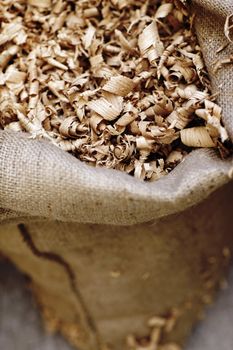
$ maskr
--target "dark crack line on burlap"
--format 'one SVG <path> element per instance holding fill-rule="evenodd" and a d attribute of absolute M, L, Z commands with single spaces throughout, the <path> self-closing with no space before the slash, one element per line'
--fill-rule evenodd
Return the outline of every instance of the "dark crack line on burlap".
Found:
<path fill-rule="evenodd" d="M 30 234 L 28 230 L 25 225 L 21 223 L 22 224 L 18 224 L 18 228 L 21 235 L 23 239 L 30 249 L 34 255 L 42 259 L 54 262 L 60 265 L 65 270 L 69 280 L 71 289 L 75 296 L 78 302 L 82 309 L 85 316 L 86 322 L 91 332 L 94 336 L 96 341 L 97 350 L 102 348 L 101 344 L 102 344 L 99 333 L 92 317 L 77 286 L 75 275 L 71 267 L 68 262 L 64 260 L 61 256 L 55 253 L 51 252 L 44 252 L 39 250 L 34 243 Z"/>

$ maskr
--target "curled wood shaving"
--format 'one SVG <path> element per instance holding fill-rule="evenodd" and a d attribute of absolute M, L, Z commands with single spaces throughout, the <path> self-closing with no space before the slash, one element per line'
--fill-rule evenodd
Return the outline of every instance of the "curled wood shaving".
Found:
<path fill-rule="evenodd" d="M 32 6 L 34 6 L 40 8 L 50 8 L 51 6 L 51 0 L 28 0 L 28 4 Z"/>
<path fill-rule="evenodd" d="M 118 76 L 114 77 L 111 77 L 107 83 L 103 86 L 103 90 L 107 91 L 114 94 L 121 96 L 127 96 L 133 89 L 135 84 L 134 83 L 132 80 L 124 76 Z"/>
<path fill-rule="evenodd" d="M 227 17 L 225 22 L 224 31 L 226 38 L 230 41 L 228 42 L 233 42 L 233 12 L 231 15 L 227 16 Z"/>
<path fill-rule="evenodd" d="M 181 133 L 181 140 L 184 145 L 191 147 L 215 147 L 216 145 L 213 141 L 206 127 L 192 127 L 194 128 L 190 128 L 182 130 L 181 129 L 180 135 Z"/>
<path fill-rule="evenodd" d="M 180 107 L 175 110 L 167 117 L 167 121 L 170 123 L 172 128 L 176 127 L 178 129 L 184 129 L 189 123 L 192 120 L 193 116 L 194 109 L 189 107 Z"/>
<path fill-rule="evenodd" d="M 122 108 L 122 106 L 121 105 L 117 106 L 117 105 L 108 101 L 104 98 L 102 98 L 98 100 L 93 100 L 88 103 L 89 108 L 101 116 L 106 120 L 111 121 L 115 119 L 120 115 Z"/>
<path fill-rule="evenodd" d="M 165 175 L 183 160 L 192 147 L 217 147 L 223 157 L 227 154 L 228 135 L 222 123 L 222 110 L 213 100 L 209 87 L 209 81 L 197 40 L 192 28 L 193 18 L 189 13 L 186 0 L 134 0 L 91 0 L 87 1 L 39 0 L 18 1 L 0 0 L 0 125 L 3 129 L 28 132 L 34 138 L 45 138 L 64 151 L 70 152 L 81 160 L 93 166 L 114 168 L 148 181 L 154 181 Z M 228 16 L 225 26 L 225 34 L 231 41 L 232 23 L 232 16 Z M 216 63 L 215 71 L 232 62 L 231 56 Z M 159 337 L 159 331 L 155 330 L 153 338 Z"/>
<path fill-rule="evenodd" d="M 168 317 L 163 317 L 155 316 L 151 318 L 148 322 L 148 326 L 150 329 L 150 336 L 142 338 L 136 337 L 132 334 L 128 336 L 126 340 L 127 344 L 127 348 L 133 350 L 156 350 L 154 349 L 163 350 L 182 350 L 177 344 L 170 342 L 164 344 L 164 340 L 163 337 L 165 333 L 169 333 L 173 329 L 167 330 L 170 321 L 173 320 L 174 322 L 173 327 L 176 324 L 178 315 L 172 314 Z"/>
<path fill-rule="evenodd" d="M 159 6 L 157 12 L 156 10 L 155 18 L 163 18 L 167 17 L 169 13 L 173 10 L 173 4 L 171 3 L 165 3 Z"/>
<path fill-rule="evenodd" d="M 176 47 L 177 46 L 182 43 L 184 39 L 183 36 L 179 35 L 181 36 L 176 37 L 170 45 L 166 48 L 162 54 L 162 55 L 159 62 L 157 71 L 158 75 L 159 79 L 160 77 L 162 68 L 163 68 L 165 63 L 169 56 L 170 55 L 173 53 Z"/>
<path fill-rule="evenodd" d="M 213 68 L 213 72 L 216 74 L 218 71 L 219 70 L 225 65 L 232 64 L 233 62 L 233 55 L 231 55 L 227 57 L 219 60 L 216 62 Z"/>
<path fill-rule="evenodd" d="M 182 152 L 177 150 L 178 151 L 172 151 L 168 156 L 166 160 L 166 163 L 169 164 L 176 164 L 174 163 L 178 164 L 181 161 L 183 157 Z"/>
<path fill-rule="evenodd" d="M 138 39 L 138 44 L 141 52 L 143 56 L 147 57 L 151 64 L 153 64 L 157 58 L 161 56 L 164 47 L 159 35 L 156 21 L 153 21 L 151 24 L 146 27 L 140 35 Z"/>
<path fill-rule="evenodd" d="M 16 55 L 19 50 L 19 47 L 16 45 L 12 45 L 3 51 L 0 55 L 0 68 L 3 70 L 7 65 L 12 58 Z"/>

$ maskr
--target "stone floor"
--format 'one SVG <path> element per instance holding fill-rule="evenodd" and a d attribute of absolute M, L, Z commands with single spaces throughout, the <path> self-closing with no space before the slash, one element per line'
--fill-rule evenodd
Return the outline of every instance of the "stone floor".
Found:
<path fill-rule="evenodd" d="M 29 291 L 25 287 L 25 278 L 16 271 L 12 266 L 5 262 L 0 262 L 0 349 L 9 350 L 73 350 L 60 335 L 52 336 L 45 334 L 38 312 Z M 185 350 L 233 350 L 233 344 L 233 267 L 231 268 L 229 288 L 221 292 L 215 305 L 209 311 L 206 320 L 196 328 Z"/>

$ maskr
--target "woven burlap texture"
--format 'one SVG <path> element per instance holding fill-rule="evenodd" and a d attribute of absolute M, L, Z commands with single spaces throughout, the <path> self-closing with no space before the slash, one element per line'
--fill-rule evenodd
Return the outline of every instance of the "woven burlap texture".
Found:
<path fill-rule="evenodd" d="M 130 333 L 143 338 L 149 336 L 151 330 L 148 326 L 148 320 L 155 316 L 167 317 L 177 310 L 177 321 L 171 332 L 164 332 L 161 341 L 183 344 L 193 326 L 202 314 L 204 306 L 212 300 L 220 281 L 225 275 L 229 260 L 228 247 L 233 247 L 233 236 L 231 232 L 232 211 L 231 207 L 233 195 L 233 182 L 221 188 L 200 204 L 181 213 L 172 215 L 152 223 L 129 226 L 101 225 L 57 222 L 27 222 L 26 225 L 4 224 L 0 225 L 0 251 L 32 279 L 32 288 L 45 318 L 50 328 L 60 331 L 80 350 L 130 350 L 126 345 L 126 338 Z"/>
<path fill-rule="evenodd" d="M 14 218 L 47 218 L 70 222 L 117 224 L 132 224 L 146 222 L 184 209 L 202 200 L 219 187 L 230 180 L 228 174 L 233 164 L 232 159 L 221 160 L 218 154 L 209 150 L 195 150 L 169 175 L 153 183 L 144 183 L 125 174 L 114 170 L 93 168 L 44 141 L 33 140 L 23 134 L 0 131 L 0 199 L 1 217 L 2 221 Z M 228 40 L 224 37 L 224 23 L 226 16 L 233 12 L 233 5 L 232 0 L 194 0 L 193 9 L 196 13 L 196 28 L 207 66 L 212 80 L 213 90 L 219 92 L 219 103 L 223 108 L 225 124 L 229 133 L 233 138 L 233 65 L 225 66 L 216 74 L 213 73 L 213 63 L 217 58 L 224 57 L 232 51 L 233 45 L 229 45 L 227 49 L 220 54 L 216 54 L 217 49 Z"/>

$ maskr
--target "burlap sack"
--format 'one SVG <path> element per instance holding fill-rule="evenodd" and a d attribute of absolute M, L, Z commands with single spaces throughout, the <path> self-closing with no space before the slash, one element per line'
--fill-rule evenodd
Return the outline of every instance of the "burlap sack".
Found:
<path fill-rule="evenodd" d="M 111 349 L 125 349 L 125 338 L 130 332 L 140 336 L 148 336 L 147 320 L 154 315 L 171 317 L 174 306 L 178 311 L 177 325 L 169 334 L 165 330 L 160 342 L 174 341 L 181 344 L 203 306 L 210 298 L 225 269 L 228 247 L 232 246 L 233 237 L 230 233 L 230 195 L 233 189 L 231 184 L 218 191 L 207 200 L 202 203 L 210 194 L 230 181 L 233 168 L 233 159 L 221 160 L 216 152 L 208 150 L 193 151 L 171 174 L 153 183 L 144 183 L 118 171 L 92 168 L 46 142 L 32 140 L 26 135 L 0 131 L 0 216 L 2 224 L 0 231 L 0 250 L 32 278 L 34 291 L 47 319 L 55 329 L 59 329 L 83 349 L 102 349 L 105 343 L 111 344 Z M 192 7 L 196 14 L 196 29 L 212 82 L 213 91 L 219 91 L 219 102 L 223 109 L 225 126 L 233 139 L 233 65 L 225 66 L 213 75 L 213 62 L 232 53 L 232 43 L 219 55 L 215 51 L 228 40 L 224 36 L 224 23 L 227 15 L 233 12 L 233 0 L 193 0 Z"/>

